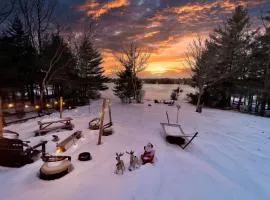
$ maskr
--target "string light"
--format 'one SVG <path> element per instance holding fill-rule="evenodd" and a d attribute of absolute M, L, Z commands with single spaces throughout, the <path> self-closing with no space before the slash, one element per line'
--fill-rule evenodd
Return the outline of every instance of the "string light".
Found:
<path fill-rule="evenodd" d="M 55 103 L 53 104 L 58 105 L 58 102 L 56 101 L 53 102 Z"/>
<path fill-rule="evenodd" d="M 52 106 L 50 104 L 46 104 L 46 107 L 49 108 Z"/>
<path fill-rule="evenodd" d="M 14 104 L 13 103 L 9 103 L 8 106 L 8 108 L 10 108 L 14 107 Z"/>
<path fill-rule="evenodd" d="M 35 109 L 39 109 L 41 107 L 39 105 L 35 105 Z"/>
<path fill-rule="evenodd" d="M 25 105 L 25 108 L 29 108 L 29 105 Z"/>
<path fill-rule="evenodd" d="M 62 151 L 63 150 L 59 147 L 58 146 L 55 153 L 58 154 L 60 154 Z"/>

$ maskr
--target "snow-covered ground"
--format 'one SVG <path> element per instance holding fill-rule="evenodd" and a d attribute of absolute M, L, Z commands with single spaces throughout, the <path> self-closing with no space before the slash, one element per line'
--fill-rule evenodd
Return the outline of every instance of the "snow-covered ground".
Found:
<path fill-rule="evenodd" d="M 192 133 L 199 130 L 199 135 L 186 150 L 167 144 L 161 136 L 160 122 L 167 122 L 165 113 L 167 110 L 173 122 L 176 118 L 176 106 L 172 107 L 147 101 L 143 104 L 135 105 L 123 105 L 113 96 L 111 91 L 106 91 L 103 96 L 112 97 L 112 114 L 115 134 L 102 138 L 103 144 L 97 147 L 98 131 L 88 131 L 88 122 L 98 115 L 101 101 L 93 102 L 91 106 L 87 106 L 64 112 L 64 117 L 72 117 L 75 125 L 75 130 L 82 130 L 85 137 L 76 144 L 63 155 L 71 155 L 74 170 L 64 177 L 53 181 L 41 181 L 37 175 L 42 164 L 41 160 L 21 168 L 0 168 L 0 200 L 27 200 L 31 199 L 46 200 L 50 199 L 67 200 L 110 200 L 114 199 L 121 200 L 211 200 L 270 200 L 270 123 L 269 119 L 239 113 L 231 111 L 225 111 L 210 109 L 204 109 L 202 115 L 194 112 L 195 108 L 184 101 L 184 93 L 181 97 L 180 123 L 186 133 Z M 133 150 L 139 155 L 143 152 L 143 146 L 149 142 L 153 143 L 156 151 L 156 161 L 154 165 L 150 164 L 145 165 L 138 169 L 131 172 L 125 171 L 124 175 L 117 175 L 113 173 L 115 169 L 115 152 L 122 152 Z M 23 140 L 30 140 L 33 144 L 45 139 L 49 140 L 47 147 L 52 154 L 55 150 L 55 143 L 51 142 L 52 134 L 38 137 L 33 137 L 39 118 L 20 124 L 10 125 L 7 129 L 19 132 Z M 145 85 L 146 99 L 166 99 L 175 86 L 167 85 Z M 78 154 L 84 151 L 90 151 L 94 160 L 87 162 L 76 161 Z M 74 131 L 66 131 L 56 133 L 62 140 Z M 129 156 L 125 154 L 123 160 L 128 167 Z M 184 87 L 184 92 L 189 92 L 190 88 Z M 58 117 L 56 113 L 50 117 Z"/>

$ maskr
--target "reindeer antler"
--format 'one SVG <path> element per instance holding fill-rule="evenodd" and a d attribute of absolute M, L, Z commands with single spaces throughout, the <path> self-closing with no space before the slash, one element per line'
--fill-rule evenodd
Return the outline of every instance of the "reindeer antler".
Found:
<path fill-rule="evenodd" d="M 120 153 L 119 155 L 120 157 L 124 155 L 124 153 Z"/>

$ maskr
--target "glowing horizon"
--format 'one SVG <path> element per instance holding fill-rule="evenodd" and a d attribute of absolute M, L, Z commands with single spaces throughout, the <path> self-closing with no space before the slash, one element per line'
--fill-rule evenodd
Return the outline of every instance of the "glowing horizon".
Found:
<path fill-rule="evenodd" d="M 241 5 L 247 7 L 253 22 L 258 22 L 257 16 L 259 16 L 260 10 L 270 8 L 269 0 L 207 0 L 203 2 L 194 0 L 188 2 L 173 0 L 169 2 L 158 0 L 90 0 L 75 6 L 74 12 L 81 14 L 81 18 L 76 22 L 86 22 L 89 20 L 93 20 L 97 23 L 99 28 L 95 44 L 100 50 L 104 58 L 104 65 L 106 75 L 113 75 L 118 70 L 119 65 L 114 58 L 114 54 L 118 53 L 122 46 L 128 45 L 131 41 L 136 42 L 139 46 L 151 50 L 151 55 L 148 66 L 144 72 L 140 73 L 140 77 L 168 77 L 170 78 L 187 77 L 191 75 L 191 71 L 185 63 L 185 57 L 189 43 L 198 35 L 204 37 L 216 27 L 232 13 L 236 6 Z"/>

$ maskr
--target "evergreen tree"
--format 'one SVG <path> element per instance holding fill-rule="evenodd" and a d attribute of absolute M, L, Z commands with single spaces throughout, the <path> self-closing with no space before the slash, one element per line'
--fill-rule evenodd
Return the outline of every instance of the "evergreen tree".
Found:
<path fill-rule="evenodd" d="M 215 71 L 219 76 L 221 81 L 220 81 L 211 88 L 211 94 L 216 91 L 216 95 L 212 94 L 215 96 L 220 96 L 219 101 L 217 104 L 220 107 L 226 107 L 230 106 L 231 97 L 234 89 L 238 85 L 239 87 L 239 81 L 243 80 L 247 71 L 248 52 L 250 52 L 250 46 L 252 39 L 252 35 L 250 32 L 250 22 L 247 10 L 243 6 L 238 6 L 233 13 L 232 17 L 227 20 L 224 24 L 213 32 L 210 37 L 214 42 L 217 47 L 217 52 L 219 59 L 216 64 Z"/>
<path fill-rule="evenodd" d="M 103 61 L 102 57 L 100 53 L 97 49 L 95 49 L 92 43 L 88 37 L 84 37 L 84 38 L 81 43 L 78 50 L 78 65 L 77 67 L 78 79 L 80 87 L 80 92 L 81 96 L 89 98 L 97 98 L 99 95 L 98 91 L 107 89 L 109 88 L 105 85 L 109 80 L 110 79 L 103 75 L 104 74 L 104 70 L 102 66 Z"/>
<path fill-rule="evenodd" d="M 115 95 L 119 97 L 123 103 L 131 103 L 131 98 L 134 97 L 134 93 L 133 90 L 134 86 L 134 82 L 137 89 L 137 93 L 136 96 L 138 96 L 142 88 L 142 81 L 137 77 L 136 76 L 134 81 L 133 78 L 133 77 L 131 68 L 127 67 L 127 68 L 121 71 L 117 74 L 118 78 L 116 79 L 114 88 L 113 90 Z"/>
<path fill-rule="evenodd" d="M 28 37 L 23 28 L 23 24 L 17 16 L 9 24 L 6 31 L 5 31 L 0 43 L 2 52 L 1 51 L 1 56 L 0 60 L 3 72 L 2 73 L 6 75 L 2 80 L 4 85 L 8 85 L 15 87 L 20 91 L 24 94 L 25 90 L 29 88 L 30 86 L 34 84 L 34 80 L 35 74 L 34 66 L 35 51 L 30 42 Z M 31 93 L 28 89 L 28 93 L 31 94 Z"/>
<path fill-rule="evenodd" d="M 253 80 L 252 85 L 255 90 L 255 93 L 257 97 L 258 103 L 257 108 L 260 104 L 260 109 L 256 108 L 261 116 L 264 116 L 266 106 L 268 103 L 268 107 L 269 109 L 270 101 L 270 26 L 268 26 L 266 22 L 269 21 L 270 23 L 270 17 L 266 16 L 263 20 L 267 20 L 264 23 L 264 32 L 260 35 L 257 36 L 254 41 L 252 46 L 251 59 L 249 73 L 248 75 L 249 79 Z"/>

